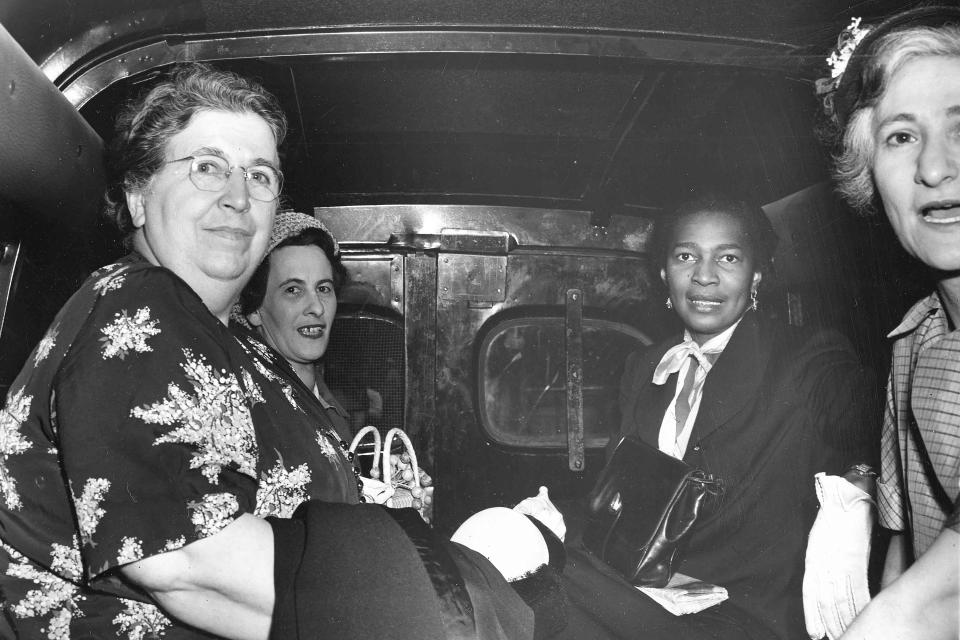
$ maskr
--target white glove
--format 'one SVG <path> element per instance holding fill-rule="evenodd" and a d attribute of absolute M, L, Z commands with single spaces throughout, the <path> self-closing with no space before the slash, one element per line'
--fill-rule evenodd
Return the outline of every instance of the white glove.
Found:
<path fill-rule="evenodd" d="M 464 545 L 485 556 L 509 583 L 527 576 L 549 563 L 549 551 L 540 530 L 526 517 L 514 510 L 503 507 L 494 507 L 480 511 L 466 520 L 451 537 L 451 541 Z"/>
<path fill-rule="evenodd" d="M 840 636 L 870 600 L 867 575 L 873 518 L 872 501 L 868 494 L 841 477 L 818 473 L 815 477 L 815 486 L 821 507 L 810 533 L 806 553 L 803 586 L 803 602 L 807 633 L 811 639 L 818 640 L 825 636 L 833 640 Z"/>
<path fill-rule="evenodd" d="M 390 484 L 374 479 L 363 476 L 359 476 L 363 487 L 363 495 L 368 501 L 377 504 L 384 504 L 394 495 L 394 489 Z"/>
<path fill-rule="evenodd" d="M 514 507 L 515 511 L 535 518 L 554 533 L 563 542 L 565 537 L 566 529 L 563 517 L 549 498 L 547 487 L 541 486 L 537 495 L 523 500 Z"/>

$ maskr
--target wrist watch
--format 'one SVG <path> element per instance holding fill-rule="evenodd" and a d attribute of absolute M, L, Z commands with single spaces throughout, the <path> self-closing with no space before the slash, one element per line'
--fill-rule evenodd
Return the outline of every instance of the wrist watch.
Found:
<path fill-rule="evenodd" d="M 860 476 L 867 477 L 876 478 L 878 475 L 869 464 L 859 463 L 853 465 L 847 469 L 846 473 L 854 473 Z"/>

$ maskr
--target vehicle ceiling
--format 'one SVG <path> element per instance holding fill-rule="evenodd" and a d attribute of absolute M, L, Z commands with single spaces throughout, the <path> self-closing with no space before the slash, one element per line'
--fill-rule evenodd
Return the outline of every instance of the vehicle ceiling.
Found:
<path fill-rule="evenodd" d="M 809 84 L 837 28 L 852 14 L 878 15 L 901 3 L 882 0 L 852 4 L 852 0 L 737 0 L 732 2 L 607 0 L 565 1 L 300 1 L 208 0 L 157 4 L 156 0 L 93 1 L 55 0 L 8 0 L 0 6 L 0 21 L 102 137 L 108 138 L 117 103 L 139 90 L 137 81 L 173 59 L 216 60 L 217 64 L 258 78 L 281 99 L 291 119 L 291 133 L 283 155 L 289 204 L 306 209 L 326 205 L 407 202 L 503 204 L 589 210 L 599 225 L 612 213 L 653 213 L 695 184 L 724 184 L 768 203 L 825 178 L 823 155 L 812 135 L 815 107 Z M 306 37 L 292 46 L 284 37 Z"/>

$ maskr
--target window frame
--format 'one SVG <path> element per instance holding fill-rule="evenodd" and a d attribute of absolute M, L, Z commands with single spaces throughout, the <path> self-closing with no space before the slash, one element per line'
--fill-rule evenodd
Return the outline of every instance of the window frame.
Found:
<path fill-rule="evenodd" d="M 562 439 L 556 442 L 543 443 L 531 442 L 529 438 L 507 437 L 503 430 L 495 428 L 488 412 L 485 398 L 486 378 L 484 371 L 486 360 L 484 356 L 492 342 L 510 328 L 520 326 L 529 326 L 541 320 L 543 327 L 553 323 L 563 332 L 565 317 L 561 309 L 539 310 L 520 313 L 513 312 L 507 317 L 493 317 L 480 332 L 474 360 L 475 390 L 475 407 L 478 425 L 489 443 L 506 449 L 540 453 L 564 451 L 568 446 L 566 438 L 567 429 L 565 421 L 561 428 Z M 582 322 L 582 328 L 607 328 L 638 341 L 635 349 L 640 349 L 653 343 L 652 337 L 623 320 L 600 317 L 595 313 L 585 311 Z M 584 448 L 591 450 L 603 449 L 609 441 L 609 436 L 593 436 L 584 438 Z"/>

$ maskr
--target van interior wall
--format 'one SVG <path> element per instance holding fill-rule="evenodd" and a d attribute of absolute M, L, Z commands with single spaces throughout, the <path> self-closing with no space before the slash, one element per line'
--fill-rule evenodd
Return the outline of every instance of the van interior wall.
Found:
<path fill-rule="evenodd" d="M 90 272 L 119 254 L 115 246 L 109 243 L 110 233 L 100 234 L 94 229 L 85 234 L 74 233 L 51 224 L 33 212 L 0 200 L 0 243 L 20 243 L 20 254 L 0 338 L 0 393 L 4 393 L 24 364 L 30 352 L 41 338 L 60 308 Z"/>
<path fill-rule="evenodd" d="M 840 199 L 829 182 L 822 182 L 766 206 L 765 210 L 771 219 L 780 240 L 774 262 L 776 282 L 774 286 L 779 311 L 793 324 L 836 328 L 850 339 L 864 363 L 873 369 L 880 386 L 886 382 L 891 345 L 886 336 L 898 323 L 909 307 L 933 288 L 930 274 L 900 246 L 882 212 L 869 215 L 856 214 Z"/>

